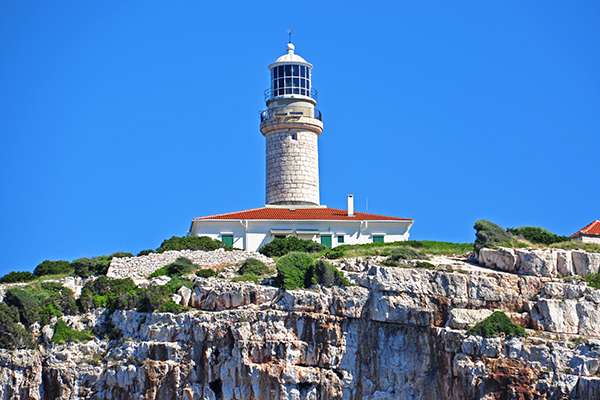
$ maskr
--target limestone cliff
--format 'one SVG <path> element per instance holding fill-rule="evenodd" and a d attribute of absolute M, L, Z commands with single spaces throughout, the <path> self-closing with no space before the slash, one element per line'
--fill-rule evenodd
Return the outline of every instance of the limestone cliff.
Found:
<path fill-rule="evenodd" d="M 198 279 L 193 293 L 182 292 L 180 300 L 193 306 L 196 310 L 181 314 L 117 311 L 110 315 L 98 312 L 69 320 L 70 324 L 100 325 L 108 320 L 123 333 L 121 339 L 59 345 L 46 342 L 38 350 L 0 351 L 0 398 L 43 399 L 459 399 L 600 399 L 599 359 L 600 355 L 600 290 L 562 280 L 496 271 L 450 260 L 450 264 L 436 263 L 438 270 L 384 267 L 371 263 L 346 262 L 347 274 L 357 285 L 345 288 L 325 288 L 316 286 L 309 290 L 281 291 L 272 287 L 214 279 Z M 465 330 L 494 310 L 504 310 L 515 322 L 528 328 L 529 338 L 485 338 L 466 335 Z"/>

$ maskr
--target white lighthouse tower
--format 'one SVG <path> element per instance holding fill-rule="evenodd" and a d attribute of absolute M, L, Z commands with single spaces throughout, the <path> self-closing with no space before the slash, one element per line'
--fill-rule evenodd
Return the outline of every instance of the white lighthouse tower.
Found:
<path fill-rule="evenodd" d="M 266 204 L 274 206 L 282 205 L 307 206 L 316 206 L 320 205 L 318 158 L 318 136 L 323 132 L 322 114 L 314 108 L 317 101 L 317 91 L 311 87 L 311 71 L 313 66 L 298 55 L 294 53 L 295 47 L 291 42 L 287 44 L 287 53 L 276 60 L 269 68 L 271 75 L 271 87 L 265 91 L 265 99 L 268 109 L 262 112 L 260 129 L 266 140 Z"/>

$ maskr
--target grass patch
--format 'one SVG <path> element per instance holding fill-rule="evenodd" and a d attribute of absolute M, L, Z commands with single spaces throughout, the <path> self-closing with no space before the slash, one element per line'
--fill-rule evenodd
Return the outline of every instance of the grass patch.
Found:
<path fill-rule="evenodd" d="M 83 342 L 91 340 L 95 337 L 94 336 L 91 331 L 87 330 L 80 331 L 68 327 L 66 323 L 62 320 L 58 320 L 54 328 L 54 334 L 52 340 L 54 343 L 77 342 Z"/>
<path fill-rule="evenodd" d="M 587 252 L 591 252 L 600 253 L 600 244 L 592 243 L 586 243 L 575 241 L 567 241 L 563 242 L 555 243 L 549 246 L 550 248 L 554 248 L 568 250 L 583 250 Z"/>
<path fill-rule="evenodd" d="M 600 274 L 589 274 L 591 275 L 586 275 L 581 277 L 583 280 L 587 282 L 589 286 L 595 289 L 600 289 Z"/>
<path fill-rule="evenodd" d="M 526 330 L 522 327 L 513 323 L 505 313 L 497 310 L 488 317 L 471 328 L 467 330 L 467 334 L 485 337 L 497 337 L 503 334 L 508 338 L 515 337 L 527 337 Z"/>
<path fill-rule="evenodd" d="M 357 245 L 340 245 L 331 250 L 322 251 L 319 256 L 325 256 L 331 259 L 374 256 L 390 256 L 394 250 L 410 248 L 413 253 L 419 254 L 421 258 L 430 255 L 445 255 L 449 256 L 456 255 L 461 255 L 473 250 L 473 243 L 459 243 L 432 241 L 419 241 L 412 240 L 408 241 L 402 241 L 386 243 L 379 242 Z M 408 251 L 404 254 L 408 255 Z"/>

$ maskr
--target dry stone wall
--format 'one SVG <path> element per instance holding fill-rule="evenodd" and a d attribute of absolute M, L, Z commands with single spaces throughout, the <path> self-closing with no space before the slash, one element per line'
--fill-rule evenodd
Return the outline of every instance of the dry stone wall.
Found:
<path fill-rule="evenodd" d="M 236 250 L 232 251 L 224 251 L 222 248 L 211 252 L 189 250 L 175 251 L 168 251 L 161 253 L 154 253 L 138 257 L 120 258 L 113 258 L 111 264 L 107 273 L 107 277 L 114 278 L 142 278 L 149 275 L 158 269 L 173 262 L 179 257 L 184 257 L 189 259 L 195 264 L 201 267 L 214 268 L 242 261 L 248 258 L 255 258 L 270 266 L 275 264 L 273 260 L 257 252 Z"/>

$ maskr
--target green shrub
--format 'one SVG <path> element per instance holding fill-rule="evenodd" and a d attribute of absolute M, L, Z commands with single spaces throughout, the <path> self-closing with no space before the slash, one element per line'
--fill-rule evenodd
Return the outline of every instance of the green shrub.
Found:
<path fill-rule="evenodd" d="M 168 276 L 169 274 L 169 265 L 166 265 L 158 269 L 148 276 L 148 279 L 157 278 L 155 277 L 164 276 Z"/>
<path fill-rule="evenodd" d="M 62 261 L 55 261 L 45 260 L 36 267 L 33 274 L 39 277 L 43 276 L 52 275 L 72 274 L 74 270 L 70 262 L 61 260 Z"/>
<path fill-rule="evenodd" d="M 548 230 L 538 227 L 521 227 L 517 228 L 507 228 L 507 232 L 515 236 L 523 238 L 531 243 L 548 245 L 568 241 L 572 240 L 568 237 L 564 236 L 559 236 L 548 231 Z"/>
<path fill-rule="evenodd" d="M 312 280 L 314 261 L 308 254 L 299 252 L 290 252 L 279 259 L 276 264 L 278 274 L 276 280 L 276 285 L 284 289 L 289 290 L 308 287 L 312 285 Z"/>
<path fill-rule="evenodd" d="M 21 288 L 14 287 L 7 290 L 4 299 L 4 303 L 17 309 L 19 313 L 19 320 L 27 327 L 38 321 L 39 317 L 38 314 L 38 310 L 41 305 L 35 297 L 28 291 Z"/>
<path fill-rule="evenodd" d="M 397 262 L 400 260 L 405 260 L 422 259 L 425 257 L 418 252 L 418 251 L 411 247 L 400 247 L 392 250 L 390 258 L 393 261 Z"/>
<path fill-rule="evenodd" d="M 214 277 L 218 275 L 218 272 L 214 270 L 210 269 L 201 269 L 195 272 L 198 277 L 205 278 L 207 278 Z"/>
<path fill-rule="evenodd" d="M 168 300 L 161 304 L 158 309 L 158 312 L 162 312 L 179 313 L 187 310 L 189 308 L 185 306 L 180 304 L 175 303 L 173 300 Z"/>
<path fill-rule="evenodd" d="M 136 299 L 130 299 L 130 294 L 134 294 L 138 289 L 134 282 L 130 278 L 124 279 L 111 279 L 104 276 L 102 276 L 92 281 L 87 282 L 82 289 L 81 295 L 78 301 L 80 310 L 86 312 L 97 307 L 107 307 L 113 310 L 123 308 L 128 308 L 132 307 L 130 302 Z"/>
<path fill-rule="evenodd" d="M 156 251 L 151 249 L 147 250 L 143 250 L 138 253 L 137 256 L 138 257 L 151 254 L 156 253 Z"/>
<path fill-rule="evenodd" d="M 195 283 L 189 279 L 181 277 L 176 276 L 171 279 L 165 286 L 170 292 L 170 294 L 174 294 L 183 286 L 185 286 L 190 289 L 193 289 Z"/>
<path fill-rule="evenodd" d="M 192 272 L 196 267 L 192 262 L 192 261 L 184 257 L 178 257 L 173 263 L 168 266 L 168 275 L 172 277 L 173 276 L 179 276 L 192 273 Z"/>
<path fill-rule="evenodd" d="M 0 303 L 0 348 L 7 349 L 22 349 L 24 348 L 31 349 L 35 348 L 36 343 L 33 337 L 19 322 L 19 312 L 15 307 L 11 307 L 4 303 Z"/>
<path fill-rule="evenodd" d="M 258 276 L 267 274 L 271 272 L 269 268 L 261 261 L 254 258 L 249 258 L 244 261 L 242 265 L 237 272 L 238 274 L 242 275 L 249 274 Z"/>
<path fill-rule="evenodd" d="M 6 283 L 4 284 L 23 282 L 29 282 L 37 278 L 30 271 L 24 271 L 22 272 L 11 272 L 5 275 L 0 278 L 0 283 Z"/>
<path fill-rule="evenodd" d="M 310 240 L 303 240 L 293 236 L 285 238 L 277 238 L 266 244 L 261 247 L 258 252 L 268 257 L 280 257 L 292 252 L 302 252 L 317 253 L 327 249 L 328 247 L 319 243 L 314 242 Z"/>
<path fill-rule="evenodd" d="M 505 313 L 497 310 L 488 317 L 471 328 L 467 332 L 466 334 L 486 337 L 496 337 L 503 333 L 507 338 L 516 337 L 527 337 L 526 330 L 522 327 L 513 323 Z"/>
<path fill-rule="evenodd" d="M 488 248 L 493 246 L 510 242 L 515 239 L 512 235 L 499 226 L 489 221 L 484 220 L 480 220 L 474 223 L 474 229 L 476 229 L 476 239 L 474 246 L 475 251 L 478 252 L 483 248 L 487 247 Z"/>
<path fill-rule="evenodd" d="M 339 271 L 336 267 L 322 260 L 317 260 L 314 267 L 312 282 L 328 287 L 337 286 L 344 287 L 352 284 L 344 277 L 343 273 Z"/>
<path fill-rule="evenodd" d="M 221 248 L 227 249 L 232 247 L 223 242 L 204 236 L 200 237 L 196 236 L 190 237 L 178 237 L 174 236 L 170 239 L 164 240 L 161 245 L 156 251 L 160 253 L 171 250 L 195 250 L 212 251 Z"/>
<path fill-rule="evenodd" d="M 74 273 L 79 276 L 85 278 L 92 276 L 106 275 L 112 259 L 116 257 L 121 258 L 134 256 L 130 253 L 118 252 L 113 254 L 89 258 L 82 258 L 74 260 L 71 265 L 74 269 Z"/>
<path fill-rule="evenodd" d="M 67 326 L 65 322 L 59 319 L 55 325 L 54 330 L 54 334 L 52 340 L 54 343 L 75 342 L 83 342 L 91 340 L 95 337 L 91 332 L 87 330 L 81 331 L 73 329 Z"/>

